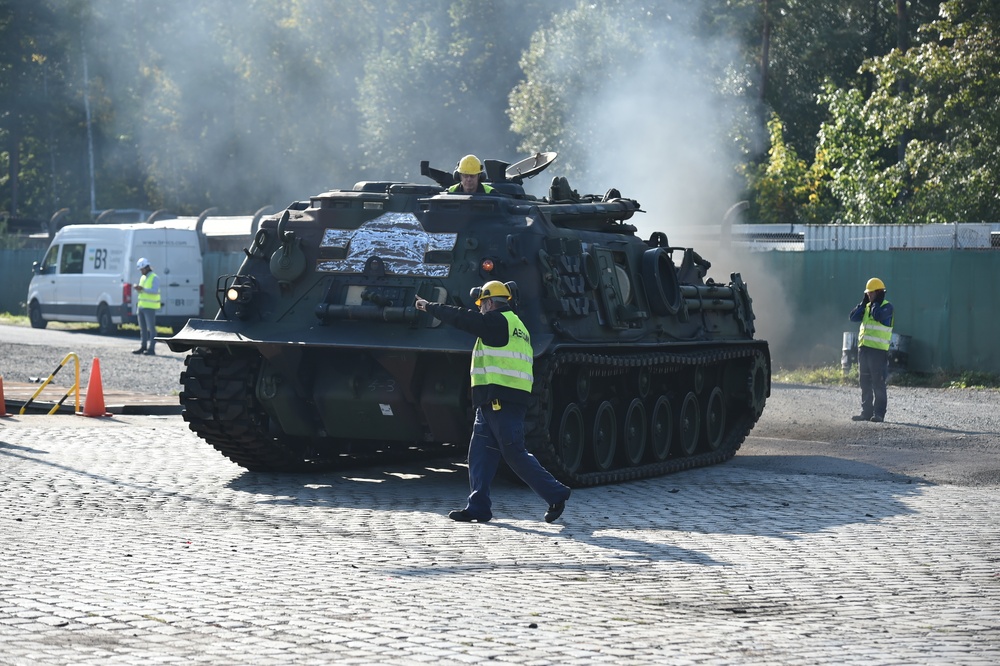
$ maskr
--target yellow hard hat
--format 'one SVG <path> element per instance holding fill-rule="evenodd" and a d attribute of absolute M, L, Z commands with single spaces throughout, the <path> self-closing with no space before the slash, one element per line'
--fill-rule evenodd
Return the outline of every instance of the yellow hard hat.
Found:
<path fill-rule="evenodd" d="M 873 277 L 867 281 L 865 289 L 866 292 L 872 292 L 886 289 L 885 284 L 879 278 Z"/>
<path fill-rule="evenodd" d="M 458 174 L 473 175 L 477 175 L 483 172 L 483 165 L 475 155 L 470 154 L 462 158 L 459 162 L 457 168 Z"/>
<path fill-rule="evenodd" d="M 488 282 L 481 288 L 479 296 L 475 302 L 477 306 L 480 306 L 483 299 L 499 297 L 503 297 L 509 300 L 511 297 L 511 293 L 505 284 L 499 281 L 494 280 Z"/>

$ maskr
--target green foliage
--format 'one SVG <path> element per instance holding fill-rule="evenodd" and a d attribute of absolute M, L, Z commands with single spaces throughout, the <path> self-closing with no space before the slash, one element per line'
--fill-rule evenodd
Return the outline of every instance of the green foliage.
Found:
<path fill-rule="evenodd" d="M 937 38 L 903 52 L 898 50 L 866 62 L 861 70 L 875 79 L 869 95 L 856 88 L 845 90 L 828 85 L 822 98 L 831 115 L 820 131 L 820 145 L 831 166 L 831 189 L 843 205 L 845 223 L 894 223 L 976 221 L 1000 219 L 1000 200 L 995 193 L 1000 189 L 1000 120 L 995 101 L 1000 98 L 1000 15 L 975 0 L 957 0 L 942 4 L 942 20 L 925 27 L 925 32 L 936 34 Z"/>
<path fill-rule="evenodd" d="M 0 146 L 0 162 L 4 167 L 0 179 L 0 208 L 13 217 L 44 218 L 60 207 L 76 200 L 74 195 L 83 194 L 81 172 L 81 144 L 68 136 L 79 124 L 82 114 L 77 101 L 75 83 L 76 69 L 69 56 L 74 43 L 79 41 L 78 23 L 81 15 L 80 3 L 75 1 L 62 2 L 16 0 L 0 5 Z"/>
<path fill-rule="evenodd" d="M 417 160 L 408 164 L 400 157 L 417 155 L 423 147 L 421 139 L 431 139 L 437 118 L 430 110 L 418 110 L 424 99 L 442 101 L 449 93 L 448 81 L 456 74 L 442 55 L 447 46 L 441 34 L 428 21 L 419 21 L 404 35 L 398 35 L 399 43 L 383 49 L 367 63 L 360 90 L 359 105 L 364 111 L 360 138 L 364 156 L 363 168 L 384 178 L 392 174 L 417 176 Z M 412 100 L 411 109 L 400 109 L 399 100 Z"/>
<path fill-rule="evenodd" d="M 966 371 L 948 382 L 948 388 L 960 388 L 964 389 L 971 388 L 1000 388 L 1000 377 L 994 374 L 977 371 Z"/>
<path fill-rule="evenodd" d="M 830 189 L 844 207 L 842 222 L 880 224 L 892 221 L 889 210 L 901 190 L 900 173 L 882 155 L 886 148 L 885 135 L 882 125 L 865 116 L 865 99 L 858 89 L 838 90 L 828 84 L 821 99 L 829 108 L 832 120 L 824 124 L 820 132 L 820 149 L 830 165 L 831 180 Z"/>
<path fill-rule="evenodd" d="M 763 223 L 806 224 L 826 223 L 836 210 L 837 205 L 829 190 L 829 177 L 821 155 L 810 165 L 798 157 L 794 148 L 784 141 L 784 125 L 775 114 L 768 123 L 771 147 L 766 162 L 752 166 L 744 166 L 743 171 L 747 178 L 752 202 L 750 218 Z"/>

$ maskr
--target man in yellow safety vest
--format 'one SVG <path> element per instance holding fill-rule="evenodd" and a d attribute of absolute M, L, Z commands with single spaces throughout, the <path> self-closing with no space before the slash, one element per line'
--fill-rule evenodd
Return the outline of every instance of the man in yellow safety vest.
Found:
<path fill-rule="evenodd" d="M 466 508 L 449 512 L 450 519 L 463 522 L 488 522 L 492 517 L 490 487 L 502 457 L 516 474 L 549 505 L 543 519 L 552 523 L 562 514 L 571 491 L 551 475 L 525 447 L 524 418 L 531 401 L 533 352 L 527 328 L 510 307 L 511 291 L 504 283 L 494 280 L 483 285 L 476 301 L 479 311 L 431 302 L 416 296 L 415 307 L 448 324 L 477 336 L 473 351 L 471 367 L 472 400 L 477 411 L 468 453 L 470 492 Z"/>
<path fill-rule="evenodd" d="M 140 331 L 141 347 L 131 353 L 138 354 L 155 355 L 156 314 L 161 305 L 161 297 L 158 277 L 152 270 L 148 260 L 144 257 L 137 260 L 136 266 L 140 270 L 141 274 L 139 281 L 134 287 L 137 293 L 137 317 Z"/>
<path fill-rule="evenodd" d="M 852 417 L 854 421 L 884 422 L 887 404 L 888 351 L 890 347 L 894 317 L 894 309 L 891 303 L 885 299 L 886 286 L 881 279 L 874 277 L 867 282 L 862 300 L 850 313 L 849 318 L 851 322 L 860 322 L 858 359 L 859 379 L 862 395 L 862 406 L 861 413 Z"/>

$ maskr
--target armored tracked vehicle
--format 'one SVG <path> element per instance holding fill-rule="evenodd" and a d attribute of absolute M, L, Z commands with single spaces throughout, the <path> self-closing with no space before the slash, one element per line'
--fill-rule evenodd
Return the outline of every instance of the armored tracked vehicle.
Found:
<path fill-rule="evenodd" d="M 465 452 L 474 414 L 469 399 L 470 336 L 414 309 L 414 297 L 473 308 L 477 288 L 492 279 L 507 283 L 515 296 L 515 309 L 532 334 L 536 402 L 526 422 L 527 446 L 560 481 L 575 487 L 647 477 L 724 461 L 733 456 L 763 411 L 770 389 L 770 358 L 766 341 L 756 340 L 751 297 L 738 272 L 723 284 L 706 277 L 711 264 L 691 248 L 672 247 L 663 232 L 642 240 L 628 220 L 641 211 L 638 203 L 613 189 L 602 195 L 579 195 L 563 177 L 554 177 L 546 197 L 526 195 L 523 182 L 551 164 L 555 153 L 541 153 L 514 164 L 486 159 L 483 170 L 490 194 L 449 194 L 457 174 L 421 164 L 421 173 L 434 183 L 359 182 L 352 188 L 321 193 L 263 221 L 237 274 L 219 277 L 215 320 L 193 320 L 166 342 L 173 351 L 189 351 L 181 377 L 183 414 L 191 429 L 235 463 L 253 471 L 295 471 L 330 468 L 351 458 L 388 455 L 393 451 Z"/>

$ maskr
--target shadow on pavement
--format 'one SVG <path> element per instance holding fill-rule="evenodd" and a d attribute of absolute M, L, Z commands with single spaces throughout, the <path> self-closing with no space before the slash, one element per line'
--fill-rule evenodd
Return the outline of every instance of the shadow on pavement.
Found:
<path fill-rule="evenodd" d="M 472 525 L 477 529 L 506 531 L 587 542 L 599 547 L 632 552 L 638 557 L 684 561 L 701 564 L 721 564 L 706 555 L 671 546 L 671 533 L 738 535 L 790 540 L 847 525 L 864 524 L 914 512 L 905 502 L 931 483 L 916 478 L 895 474 L 876 466 L 830 456 L 746 456 L 729 463 L 651 479 L 575 490 L 563 517 L 551 526 L 542 522 L 543 502 L 519 482 L 498 476 L 493 485 L 494 519 L 489 523 Z M 261 504 L 439 513 L 442 527 L 458 527 L 446 518 L 448 508 L 462 508 L 468 491 L 466 467 L 453 461 L 439 460 L 385 468 L 371 466 L 321 474 L 291 475 L 244 473 L 227 484 L 234 491 L 260 495 Z M 538 521 L 537 527 L 523 521 Z"/>

